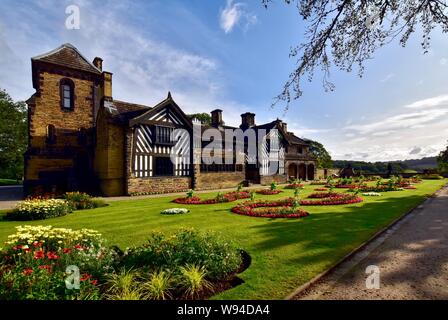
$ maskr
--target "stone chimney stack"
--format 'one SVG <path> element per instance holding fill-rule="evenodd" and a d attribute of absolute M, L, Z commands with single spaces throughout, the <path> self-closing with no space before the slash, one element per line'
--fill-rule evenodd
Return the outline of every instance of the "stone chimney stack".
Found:
<path fill-rule="evenodd" d="M 102 74 L 103 76 L 103 97 L 107 99 L 112 99 L 112 73 L 105 71 L 104 70 Z"/>
<path fill-rule="evenodd" d="M 224 123 L 223 124 L 222 114 L 222 110 L 218 109 L 214 109 L 216 110 L 211 111 L 211 125 L 214 127 L 219 127 L 223 125 Z"/>
<path fill-rule="evenodd" d="M 241 114 L 242 121 L 240 127 L 243 129 L 251 128 L 251 127 L 255 126 L 255 114 L 253 113 L 247 112 L 243 114 Z"/>
<path fill-rule="evenodd" d="M 94 66 L 100 70 L 101 71 L 102 71 L 102 67 L 103 59 L 99 57 L 95 57 L 93 61 Z"/>

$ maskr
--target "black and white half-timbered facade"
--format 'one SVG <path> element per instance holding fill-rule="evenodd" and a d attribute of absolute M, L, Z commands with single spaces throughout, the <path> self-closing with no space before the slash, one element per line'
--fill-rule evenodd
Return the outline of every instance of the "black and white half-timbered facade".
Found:
<path fill-rule="evenodd" d="M 241 115 L 241 124 L 238 128 L 225 125 L 220 108 L 211 112 L 211 121 L 203 121 L 200 125 L 200 142 L 194 136 L 198 123 L 193 121 L 194 117 L 186 115 L 169 93 L 167 98 L 153 107 L 120 101 L 113 98 L 112 89 L 113 73 L 103 70 L 103 60 L 97 56 L 91 63 L 72 44 L 65 44 L 56 49 L 32 59 L 33 83 L 36 92 L 27 102 L 29 109 L 29 147 L 25 155 L 25 188 L 27 193 L 81 191 L 110 196 L 178 192 L 190 189 L 217 189 L 234 187 L 243 182 L 268 184 L 272 181 L 285 182 L 289 177 L 314 178 L 315 160 L 310 154 L 308 143 L 286 130 L 286 124 L 279 120 L 261 125 L 255 125 L 255 114 L 247 112 Z M 248 131 L 266 130 L 267 135 L 260 144 L 256 142 L 256 152 L 250 155 L 244 141 L 242 151 L 234 148 L 229 152 L 225 143 L 218 143 L 225 149 L 203 157 L 202 148 L 218 139 L 223 140 L 229 130 Z M 215 133 L 213 139 L 202 139 L 211 132 Z M 206 161 L 221 156 L 219 163 Z"/>

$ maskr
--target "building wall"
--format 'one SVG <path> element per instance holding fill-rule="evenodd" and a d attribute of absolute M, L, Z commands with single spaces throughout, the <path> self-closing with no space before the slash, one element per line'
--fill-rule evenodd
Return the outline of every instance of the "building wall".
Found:
<path fill-rule="evenodd" d="M 128 195 L 149 194 L 158 194 L 174 192 L 183 192 L 191 189 L 191 177 L 154 177 L 140 178 L 132 177 L 128 179 L 127 189 Z"/>
<path fill-rule="evenodd" d="M 94 161 L 95 173 L 98 179 L 101 194 L 105 196 L 119 196 L 125 194 L 125 134 L 124 129 L 122 126 L 112 123 L 108 118 L 104 109 L 99 112 L 97 121 L 96 134 L 95 159 Z"/>
<path fill-rule="evenodd" d="M 25 157 L 24 188 L 27 195 L 35 193 L 39 190 L 51 188 L 53 186 L 42 184 L 47 183 L 39 178 L 40 172 L 63 171 L 69 172 L 75 165 L 74 160 L 79 152 L 86 153 L 91 162 L 93 156 L 89 146 L 92 141 L 91 131 L 94 126 L 93 117 L 93 94 L 94 82 L 90 80 L 71 77 L 59 70 L 52 73 L 45 71 L 39 73 L 39 88 L 34 96 L 34 100 L 29 104 L 29 146 Z M 64 78 L 70 78 L 74 83 L 74 107 L 73 111 L 62 110 L 60 99 L 60 80 Z M 47 129 L 49 125 L 53 125 L 56 132 L 56 141 L 52 144 L 47 144 Z M 80 129 L 86 129 L 86 142 L 80 142 Z"/>
<path fill-rule="evenodd" d="M 279 184 L 283 184 L 287 182 L 288 178 L 287 179 L 287 175 L 274 175 L 270 176 L 260 176 L 260 184 L 263 185 L 268 185 L 272 183 L 273 182 L 275 182 Z"/>
<path fill-rule="evenodd" d="M 199 172 L 195 178 L 196 183 L 195 190 L 204 190 L 226 188 L 230 188 L 235 187 L 239 184 L 245 180 L 245 174 L 244 169 L 243 171 L 233 172 L 215 172 L 201 173 Z"/>

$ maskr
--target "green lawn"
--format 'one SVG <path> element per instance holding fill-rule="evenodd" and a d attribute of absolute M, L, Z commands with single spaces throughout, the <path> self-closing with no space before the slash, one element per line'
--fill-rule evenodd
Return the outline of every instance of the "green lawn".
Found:
<path fill-rule="evenodd" d="M 23 182 L 12 179 L 0 179 L 0 186 L 3 186 L 16 185 L 23 184 L 21 183 Z"/>
<path fill-rule="evenodd" d="M 189 206 L 170 203 L 171 197 L 113 202 L 107 207 L 92 210 L 78 211 L 68 216 L 42 221 L 24 223 L 0 221 L 0 242 L 5 241 L 8 235 L 14 232 L 14 226 L 22 224 L 41 224 L 74 228 L 89 228 L 98 230 L 113 244 L 123 247 L 142 244 L 151 231 L 171 231 L 181 227 L 194 227 L 201 230 L 214 230 L 233 240 L 251 254 L 252 265 L 240 276 L 246 283 L 215 296 L 216 299 L 282 299 L 299 286 L 330 267 L 353 249 L 361 244 L 377 231 L 416 205 L 445 184 L 446 180 L 424 181 L 418 185 L 418 189 L 383 193 L 383 197 L 365 197 L 365 202 L 353 205 L 304 207 L 312 215 L 301 219 L 272 219 L 241 216 L 231 213 L 230 209 L 235 203 Z M 188 207 L 192 212 L 184 215 L 170 216 L 159 214 L 160 210 L 172 207 Z M 282 194 L 275 196 L 257 196 L 258 199 L 265 198 L 274 199 L 293 195 L 293 190 L 286 190 Z M 317 187 L 308 185 L 302 193 L 303 198 Z"/>

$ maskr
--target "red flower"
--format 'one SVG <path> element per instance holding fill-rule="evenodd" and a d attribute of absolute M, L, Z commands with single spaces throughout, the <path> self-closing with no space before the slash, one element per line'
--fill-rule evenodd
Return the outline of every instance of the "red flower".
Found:
<path fill-rule="evenodd" d="M 91 280 L 91 284 L 93 285 L 97 285 L 98 281 L 99 280 Z"/>
<path fill-rule="evenodd" d="M 81 278 L 80 277 L 80 281 L 85 281 L 91 278 L 91 275 L 87 274 L 83 274 Z"/>
<path fill-rule="evenodd" d="M 14 246 L 13 249 L 13 250 L 17 250 L 16 251 L 21 249 L 22 247 L 22 245 L 16 245 L 18 246 Z"/>
<path fill-rule="evenodd" d="M 69 254 L 72 250 L 69 248 L 64 248 L 63 251 L 64 254 Z"/>
<path fill-rule="evenodd" d="M 23 273 L 26 277 L 27 276 L 33 273 L 33 269 L 32 268 L 28 268 L 24 270 Z"/>
<path fill-rule="evenodd" d="M 80 244 L 76 244 L 74 247 L 74 248 L 79 250 L 83 250 L 83 248 Z"/>
<path fill-rule="evenodd" d="M 40 247 L 41 245 L 41 243 L 40 242 L 37 242 L 33 243 L 33 246 L 36 247 Z"/>
<path fill-rule="evenodd" d="M 55 260 L 59 259 L 59 255 L 58 257 L 53 251 L 52 253 L 51 251 L 47 253 L 47 258 L 50 260 Z"/>
<path fill-rule="evenodd" d="M 39 266 L 39 269 L 45 269 L 49 271 L 51 270 L 51 266 L 47 265 L 46 265 Z"/>
<path fill-rule="evenodd" d="M 38 250 L 40 251 L 36 251 L 34 257 L 34 259 L 41 259 L 45 257 L 45 254 L 43 250 Z"/>

